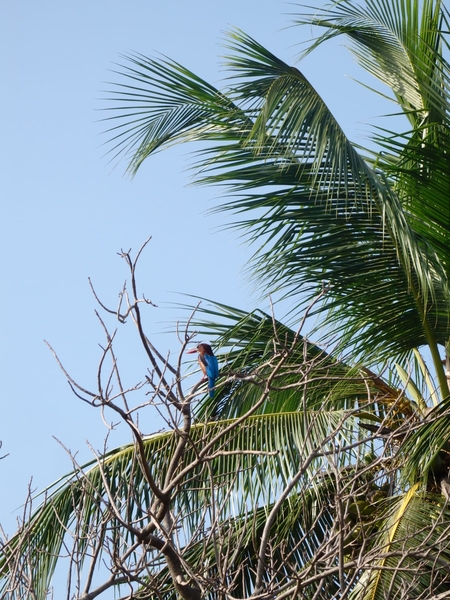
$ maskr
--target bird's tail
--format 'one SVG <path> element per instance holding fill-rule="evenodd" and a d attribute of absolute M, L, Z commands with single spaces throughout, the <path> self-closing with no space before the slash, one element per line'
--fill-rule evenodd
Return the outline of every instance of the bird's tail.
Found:
<path fill-rule="evenodd" d="M 214 390 L 215 382 L 215 378 L 209 377 L 208 378 L 208 387 L 209 395 L 212 399 L 214 396 Z"/>

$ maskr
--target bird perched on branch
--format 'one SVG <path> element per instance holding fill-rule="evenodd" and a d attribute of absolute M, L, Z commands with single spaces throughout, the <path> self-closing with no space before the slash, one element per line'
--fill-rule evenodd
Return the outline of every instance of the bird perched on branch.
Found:
<path fill-rule="evenodd" d="M 208 387 L 209 395 L 212 399 L 214 395 L 214 390 L 215 382 L 219 374 L 219 370 L 217 358 L 215 356 L 210 345 L 205 342 L 200 343 L 194 348 L 187 350 L 187 354 L 191 354 L 198 353 L 198 361 L 203 374 L 203 380 L 208 380 Z"/>

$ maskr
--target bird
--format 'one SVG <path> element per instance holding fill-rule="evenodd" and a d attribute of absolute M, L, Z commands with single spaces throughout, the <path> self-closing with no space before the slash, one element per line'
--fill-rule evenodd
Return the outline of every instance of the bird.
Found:
<path fill-rule="evenodd" d="M 191 354 L 198 353 L 198 361 L 203 374 L 203 380 L 208 380 L 208 389 L 209 395 L 212 399 L 214 396 L 214 390 L 215 382 L 219 374 L 218 360 L 213 353 L 211 346 L 207 343 L 203 342 L 200 343 L 194 348 L 187 350 L 187 354 Z"/>

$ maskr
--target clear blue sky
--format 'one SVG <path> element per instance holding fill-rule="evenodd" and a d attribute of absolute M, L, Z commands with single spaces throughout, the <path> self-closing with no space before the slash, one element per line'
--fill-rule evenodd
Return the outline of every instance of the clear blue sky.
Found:
<path fill-rule="evenodd" d="M 43 340 L 49 340 L 75 379 L 93 389 L 103 335 L 93 311 L 97 308 L 86 279 L 91 277 L 103 302 L 114 306 L 127 273 L 124 262 L 115 254 L 122 248 L 136 250 L 150 234 L 153 238 L 141 262 L 139 274 L 140 291 L 161 308 L 147 310 L 147 330 L 164 352 L 179 350 L 175 336 L 166 334 L 167 321 L 182 316 L 164 306 L 184 299 L 173 292 L 196 294 L 250 310 L 258 302 L 242 272 L 251 250 L 241 245 L 236 231 L 219 231 L 224 218 L 204 214 L 215 202 L 217 190 L 189 186 L 188 159 L 191 147 L 180 147 L 151 158 L 133 181 L 124 176 L 125 163 L 112 170 L 103 154 L 102 98 L 118 55 L 132 51 L 154 56 L 162 52 L 217 85 L 224 73 L 220 70 L 221 41 L 224 31 L 236 25 L 292 65 L 302 42 L 311 34 L 307 29 L 287 28 L 294 5 L 276 0 L 230 0 L 226 3 L 201 0 L 156 2 L 149 0 L 81 0 L 71 3 L 48 0 L 2 0 L 0 11 L 0 54 L 2 77 L 0 219 L 2 248 L 1 269 L 1 387 L 0 454 L 10 453 L 0 464 L 0 521 L 10 533 L 30 479 L 38 490 L 71 469 L 71 463 L 55 436 L 83 462 L 91 457 L 86 441 L 101 449 L 106 431 L 99 412 L 76 399 Z M 360 74 L 341 42 L 323 48 L 298 66 L 321 93 L 350 138 L 362 141 L 371 119 L 387 109 L 384 105 L 347 76 Z M 131 323 L 127 329 L 120 327 L 119 358 L 129 385 L 143 379 L 145 368 Z M 161 428 L 161 423 L 142 414 L 141 424 L 146 433 Z M 120 426 L 108 445 L 129 441 L 129 433 Z M 199 246 L 207 248 L 205 261 L 199 263 Z M 323 5 L 315 0 L 308 4 Z"/>

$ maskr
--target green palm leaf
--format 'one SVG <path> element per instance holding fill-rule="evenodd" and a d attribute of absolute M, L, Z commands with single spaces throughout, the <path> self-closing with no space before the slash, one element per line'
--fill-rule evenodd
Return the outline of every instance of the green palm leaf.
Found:
<path fill-rule="evenodd" d="M 349 345 L 366 356 L 378 360 L 400 354 L 425 344 L 430 346 L 442 390 L 446 389 L 436 346 L 447 341 L 450 303 L 446 265 L 422 230 L 415 230 L 414 205 L 405 206 L 405 190 L 397 191 L 395 173 L 391 168 L 391 179 L 372 168 L 347 139 L 330 112 L 314 89 L 297 69 L 286 64 L 244 33 L 236 31 L 230 36 L 231 55 L 227 59 L 227 65 L 233 74 L 225 94 L 211 89 L 204 95 L 206 84 L 174 63 L 147 61 L 140 63 L 139 81 L 146 83 L 130 101 L 136 103 L 144 94 L 152 108 L 139 124 L 141 142 L 134 160 L 138 161 L 162 145 L 183 140 L 211 142 L 200 154 L 201 182 L 226 185 L 235 198 L 219 208 L 243 214 L 255 213 L 238 223 L 260 247 L 255 256 L 255 277 L 271 290 L 278 289 L 291 297 L 299 296 L 299 308 L 307 305 L 325 282 L 329 289 L 326 299 L 315 311 L 326 315 L 328 326 L 340 335 L 343 348 Z M 182 106 L 182 136 L 178 120 L 167 119 L 167 95 Z M 128 79 L 137 77 L 131 67 L 123 72 Z M 127 118 L 119 106 L 117 118 Z M 180 83 L 180 92 L 173 82 Z M 250 187 L 253 193 L 243 194 Z"/>
<path fill-rule="evenodd" d="M 251 126 L 243 112 L 218 90 L 176 62 L 168 60 L 155 61 L 139 54 L 133 54 L 125 57 L 130 64 L 121 67 L 127 78 L 128 84 L 117 84 L 112 99 L 121 103 L 109 108 L 114 114 L 105 120 L 112 125 L 106 130 L 111 136 L 113 158 L 124 153 L 132 157 L 129 168 L 130 173 L 135 174 L 142 162 L 152 153 L 163 148 L 182 141 L 208 140 L 220 134 L 224 129 L 240 137 L 242 128 Z M 155 95 L 148 93 L 153 87 L 158 91 Z"/>
<path fill-rule="evenodd" d="M 425 120 L 431 123 L 446 121 L 449 117 L 445 107 L 448 101 L 449 85 L 449 67 L 441 52 L 445 43 L 443 33 L 446 23 L 440 0 L 427 0 L 423 2 L 404 0 L 377 1 L 369 0 L 364 6 L 345 0 L 333 5 L 299 15 L 294 21 L 300 25 L 314 25 L 327 30 L 307 49 L 307 54 L 323 42 L 340 35 L 348 37 L 352 44 L 351 49 L 361 66 L 391 89 L 397 102 L 413 127 L 423 124 Z"/>
<path fill-rule="evenodd" d="M 304 490 L 309 498 L 309 483 L 326 465 L 325 455 L 336 442 L 350 449 L 342 454 L 342 464 L 352 464 L 356 455 L 352 443 L 355 439 L 356 425 L 354 418 L 341 411 L 324 411 L 316 413 L 283 413 L 250 417 L 242 428 L 231 428 L 233 421 L 200 423 L 192 428 L 190 443 L 184 455 L 181 473 L 176 482 L 178 490 L 174 498 L 173 508 L 177 526 L 182 528 L 184 539 L 193 540 L 203 532 L 205 514 L 211 510 L 213 492 L 219 521 L 227 522 L 233 514 L 246 515 L 247 525 L 253 531 L 261 513 L 253 515 L 252 507 L 258 504 L 268 509 L 311 453 L 317 453 L 317 457 L 307 463 L 294 491 Z M 85 540 L 91 539 L 87 532 L 95 531 L 95 544 L 101 556 L 105 532 L 115 530 L 124 544 L 133 549 L 133 534 L 123 526 L 123 522 L 133 523 L 135 528 L 144 527 L 148 522 L 148 512 L 152 502 L 148 484 L 136 458 L 134 444 L 108 452 L 100 461 L 92 461 L 68 476 L 60 479 L 45 491 L 46 499 L 26 524 L 26 536 L 22 530 L 8 542 L 0 557 L 1 590 L 6 590 L 17 566 L 22 560 L 25 569 L 32 568 L 32 580 L 39 582 L 38 597 L 43 598 L 50 583 L 56 563 L 68 533 L 77 531 L 81 541 L 77 547 L 80 563 L 86 561 L 93 550 Z M 171 456 L 177 447 L 177 438 L 173 431 L 154 435 L 144 440 L 147 459 L 157 477 L 157 482 L 162 488 Z M 142 550 L 139 543 L 130 555 L 130 560 L 139 561 Z M 230 473 L 235 474 L 232 481 L 223 486 L 223 478 Z M 371 446 L 362 444 L 357 452 L 364 454 Z M 317 501 L 321 486 L 320 481 L 314 494 Z M 204 460 L 197 460 L 208 447 Z M 343 419 L 349 424 L 344 428 L 340 427 Z M 117 511 L 110 512 L 113 500 Z M 215 484 L 211 489 L 211 473 Z M 317 447 L 315 440 L 322 440 Z M 255 526 L 250 524 L 255 517 Z"/>
<path fill-rule="evenodd" d="M 275 554 L 276 569 L 274 575 L 277 587 L 287 586 L 293 574 L 291 569 L 286 564 L 286 558 L 298 565 L 308 566 L 313 559 L 314 553 L 320 548 L 333 524 L 333 519 L 328 507 L 328 499 L 333 492 L 329 479 L 321 483 L 323 494 L 323 500 L 318 502 L 316 494 L 310 491 L 301 495 L 293 494 L 284 502 L 273 525 L 271 534 L 273 546 L 280 546 Z M 221 554 L 227 558 L 221 559 L 217 554 L 217 543 L 213 535 L 206 543 L 203 539 L 187 550 L 186 557 L 192 564 L 205 564 L 205 587 L 208 592 L 204 597 L 215 598 L 215 592 L 211 583 L 220 579 L 223 575 L 221 568 L 226 560 L 229 572 L 238 571 L 241 576 L 235 579 L 233 586 L 233 595 L 243 597 L 251 595 L 254 588 L 252 573 L 257 568 L 258 554 L 258 542 L 261 537 L 268 516 L 273 504 L 255 509 L 252 515 L 239 515 L 224 522 L 220 525 Z M 176 597 L 167 569 L 162 569 L 158 576 L 157 590 L 167 600 Z M 330 585 L 335 587 L 335 581 L 330 580 Z M 239 571 L 244 564 L 245 570 Z"/>
<path fill-rule="evenodd" d="M 356 586 L 351 596 L 352 600 L 376 600 L 384 598 L 409 597 L 421 598 L 431 593 L 444 596 L 450 592 L 450 582 L 448 576 L 448 562 L 450 558 L 450 546 L 445 540 L 448 519 L 450 515 L 448 507 L 444 505 L 441 498 L 432 495 L 424 496 L 418 492 L 417 486 L 413 486 L 405 495 L 386 501 L 387 518 L 380 532 L 378 541 L 373 549 L 372 568 L 367 570 Z"/>
<path fill-rule="evenodd" d="M 216 418 L 234 418 L 245 414 L 256 404 L 259 395 L 278 358 L 284 355 L 283 364 L 272 381 L 270 398 L 256 410 L 258 414 L 309 410 L 336 409 L 355 411 L 361 410 L 375 420 L 381 421 L 392 406 L 398 402 L 400 391 L 357 363 L 351 364 L 337 358 L 272 316 L 258 309 L 249 313 L 224 304 L 203 299 L 207 304 L 197 305 L 196 313 L 190 324 L 198 332 L 198 336 L 214 339 L 221 365 L 221 374 L 217 384 L 217 395 L 213 398 L 204 398 L 195 412 L 200 419 Z M 416 410 L 415 403 L 405 398 L 401 408 L 409 415 Z M 191 314 L 194 307 L 179 305 Z M 369 404 L 369 397 L 378 401 Z"/>
<path fill-rule="evenodd" d="M 423 423 L 409 434 L 401 447 L 399 457 L 404 463 L 402 467 L 402 477 L 410 486 L 412 482 L 420 480 L 427 482 L 428 489 L 436 493 L 440 493 L 442 480 L 448 478 L 450 463 L 450 426 L 448 417 L 450 405 L 448 399 L 428 413 Z"/>

